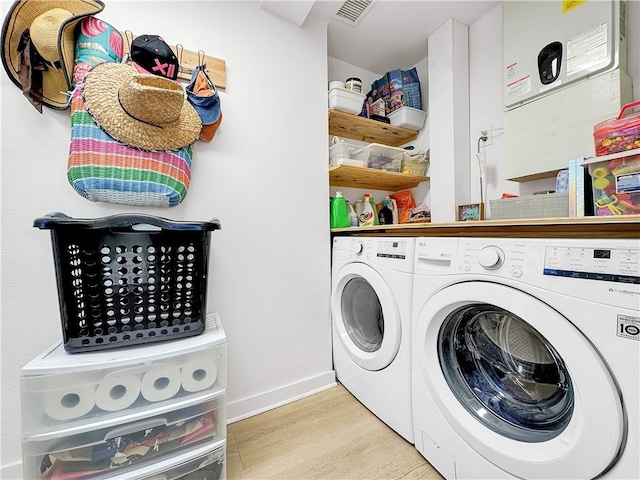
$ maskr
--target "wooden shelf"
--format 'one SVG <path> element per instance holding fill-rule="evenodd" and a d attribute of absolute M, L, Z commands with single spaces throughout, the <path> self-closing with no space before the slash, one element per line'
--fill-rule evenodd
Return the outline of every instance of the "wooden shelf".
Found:
<path fill-rule="evenodd" d="M 396 191 L 408 189 L 416 187 L 421 183 L 429 180 L 429 177 L 423 176 L 410 175 L 367 168 L 344 165 L 329 166 L 329 185 L 336 186 L 358 188 L 391 191 Z"/>
<path fill-rule="evenodd" d="M 377 143 L 397 147 L 404 145 L 416 139 L 418 135 L 418 131 L 392 125 L 336 110 L 329 109 L 329 134 L 369 143 Z"/>
<path fill-rule="evenodd" d="M 444 237 L 523 238 L 587 238 L 604 239 L 617 238 L 640 239 L 640 215 L 629 216 L 558 218 L 506 220 L 493 220 L 439 223 L 386 225 L 366 227 L 355 227 L 339 229 L 331 229 L 331 235 L 376 236 Z"/>

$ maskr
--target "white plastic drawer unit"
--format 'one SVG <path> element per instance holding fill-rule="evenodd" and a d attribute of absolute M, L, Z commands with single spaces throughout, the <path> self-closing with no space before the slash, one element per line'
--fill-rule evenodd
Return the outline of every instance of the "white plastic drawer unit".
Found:
<path fill-rule="evenodd" d="M 226 445 L 224 440 L 213 445 L 207 445 L 150 465 L 145 467 L 113 476 L 106 476 L 102 478 L 113 480 L 221 480 L 225 478 L 225 455 Z"/>
<path fill-rule="evenodd" d="M 178 401 L 196 398 L 205 393 L 222 393 L 226 390 L 227 352 L 226 338 L 217 314 L 207 316 L 207 327 L 204 333 L 198 336 L 121 349 L 75 354 L 66 353 L 61 343 L 53 346 L 22 368 L 20 383 L 22 408 L 23 440 L 28 441 L 32 436 L 85 425 L 90 422 L 120 418 L 123 414 L 134 415 L 138 412 L 143 413 L 151 408 L 171 405 Z"/>
<path fill-rule="evenodd" d="M 206 393 L 198 401 L 191 399 L 174 402 L 173 409 L 167 406 L 148 408 L 146 414 L 122 414 L 121 422 L 107 421 L 92 422 L 80 427 L 65 429 L 57 432 L 34 436 L 28 441 L 23 441 L 23 470 L 26 480 L 101 479 L 120 474 L 125 478 L 133 478 L 131 472 L 164 460 L 175 460 L 175 456 L 205 445 L 211 448 L 213 444 L 224 440 L 226 429 L 226 399 L 224 393 L 216 397 L 211 393 Z"/>

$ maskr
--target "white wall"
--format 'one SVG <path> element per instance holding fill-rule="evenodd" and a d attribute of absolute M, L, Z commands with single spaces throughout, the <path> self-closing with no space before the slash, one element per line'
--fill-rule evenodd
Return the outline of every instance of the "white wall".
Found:
<path fill-rule="evenodd" d="M 227 60 L 227 89 L 221 92 L 223 121 L 212 143 L 195 144 L 192 183 L 184 203 L 171 209 L 137 209 L 119 205 L 91 203 L 76 194 L 65 179 L 70 133 L 69 111 L 60 112 L 47 109 L 40 116 L 2 71 L 0 75 L 2 110 L 1 152 L 2 246 L 1 337 L 2 467 L 20 459 L 20 427 L 19 368 L 61 337 L 61 333 L 49 232 L 32 228 L 34 218 L 56 210 L 75 217 L 96 217 L 123 212 L 141 211 L 174 219 L 206 220 L 218 216 L 223 229 L 212 234 L 208 310 L 219 312 L 228 337 L 228 416 L 237 418 L 330 385 L 334 382 L 330 343 L 330 249 L 327 164 L 327 77 L 326 24 L 310 24 L 300 28 L 259 8 L 259 2 L 165 2 L 109 1 L 99 17 L 121 30 L 162 35 L 169 44 L 181 43 L 185 48 Z M 3 0 L 0 11 L 3 19 L 11 4 Z"/>

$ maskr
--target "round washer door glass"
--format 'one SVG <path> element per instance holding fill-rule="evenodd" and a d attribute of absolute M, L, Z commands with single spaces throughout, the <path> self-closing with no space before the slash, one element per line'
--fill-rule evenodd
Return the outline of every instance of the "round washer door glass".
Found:
<path fill-rule="evenodd" d="M 352 263 L 341 268 L 337 274 L 332 293 L 332 316 L 335 339 L 356 364 L 369 371 L 377 371 L 385 368 L 393 362 L 399 350 L 402 332 L 399 306 L 394 294 L 389 285 L 375 269 L 362 263 Z"/>
<path fill-rule="evenodd" d="M 566 366 L 551 344 L 535 329 L 513 313 L 490 304 L 473 304 L 461 307 L 451 313 L 445 320 L 441 328 L 438 344 L 438 353 L 442 371 L 453 393 L 464 407 L 480 422 L 492 430 L 508 438 L 531 443 L 547 441 L 559 435 L 571 420 L 574 404 L 574 389 Z"/>
<path fill-rule="evenodd" d="M 341 309 L 342 317 L 347 334 L 356 346 L 365 352 L 375 352 L 381 347 L 384 335 L 384 316 L 381 303 L 374 289 L 367 281 L 360 277 L 354 277 L 345 284 L 341 298 Z"/>

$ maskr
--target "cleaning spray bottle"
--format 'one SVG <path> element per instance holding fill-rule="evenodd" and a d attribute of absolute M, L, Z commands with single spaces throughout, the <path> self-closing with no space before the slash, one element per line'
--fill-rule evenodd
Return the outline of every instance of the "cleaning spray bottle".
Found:
<path fill-rule="evenodd" d="M 364 208 L 364 205 L 362 199 L 358 199 L 356 202 L 356 204 L 355 209 L 358 220 L 358 224 L 360 227 L 360 217 L 363 212 Z"/>
<path fill-rule="evenodd" d="M 353 207 L 347 199 L 347 204 L 350 220 L 350 227 L 358 227 L 359 225 L 359 221 L 356 212 Z"/>
<path fill-rule="evenodd" d="M 346 202 L 340 191 L 337 191 L 335 197 L 331 200 L 330 211 L 331 216 L 330 219 L 330 228 L 345 228 L 350 226 L 350 221 L 349 214 Z"/>
<path fill-rule="evenodd" d="M 371 203 L 374 215 L 374 225 L 380 225 L 379 217 L 377 207 L 375 202 L 370 194 L 365 194 L 365 198 L 367 195 L 369 198 L 369 202 Z"/>
<path fill-rule="evenodd" d="M 390 198 L 390 196 L 386 196 L 384 200 L 390 202 L 389 208 L 391 209 L 393 218 L 393 224 L 398 224 L 399 222 L 399 216 L 398 212 L 397 201 L 394 199 Z"/>
<path fill-rule="evenodd" d="M 365 194 L 363 200 L 363 212 L 360 214 L 359 219 L 360 226 L 373 226 L 375 221 L 374 212 L 374 208 L 371 203 L 369 194 Z"/>

